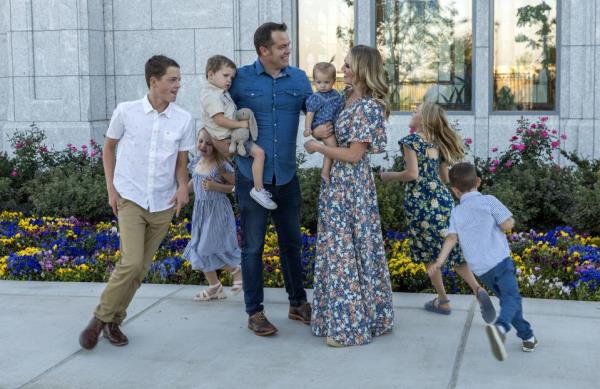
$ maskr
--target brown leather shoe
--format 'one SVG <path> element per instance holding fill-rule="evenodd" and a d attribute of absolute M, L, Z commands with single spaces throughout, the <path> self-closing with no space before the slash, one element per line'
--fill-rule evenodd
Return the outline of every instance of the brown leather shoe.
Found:
<path fill-rule="evenodd" d="M 79 337 L 79 343 L 83 349 L 93 349 L 96 345 L 101 332 L 103 327 L 105 323 L 95 317 L 94 316 L 86 327 L 81 333 Z"/>
<path fill-rule="evenodd" d="M 110 322 L 112 323 L 106 323 L 103 329 L 103 336 L 108 339 L 110 343 L 116 346 L 123 346 L 128 344 L 128 339 L 126 335 L 122 333 L 120 329 L 119 324 Z"/>
<path fill-rule="evenodd" d="M 310 325 L 311 321 L 311 315 L 312 311 L 311 306 L 308 302 L 304 302 L 298 306 L 290 306 L 288 316 L 289 319 L 302 321 L 305 325 Z"/>
<path fill-rule="evenodd" d="M 261 311 L 249 316 L 248 322 L 248 328 L 253 331 L 255 335 L 262 336 L 267 336 L 275 334 L 278 330 L 273 324 L 268 321 L 263 311 Z"/>

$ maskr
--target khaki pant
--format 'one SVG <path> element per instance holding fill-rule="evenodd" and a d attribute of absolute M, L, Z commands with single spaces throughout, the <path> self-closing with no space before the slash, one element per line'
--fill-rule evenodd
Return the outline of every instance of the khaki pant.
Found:
<path fill-rule="evenodd" d="M 146 276 L 151 266 L 153 257 L 166 234 L 174 214 L 174 208 L 152 213 L 133 202 L 125 199 L 120 199 L 118 205 L 118 221 L 120 236 L 120 244 L 121 258 L 112 273 L 107 285 L 100 298 L 100 302 L 94 313 L 95 317 L 104 322 L 122 323 L 126 316 L 126 310 L 137 290 Z"/>

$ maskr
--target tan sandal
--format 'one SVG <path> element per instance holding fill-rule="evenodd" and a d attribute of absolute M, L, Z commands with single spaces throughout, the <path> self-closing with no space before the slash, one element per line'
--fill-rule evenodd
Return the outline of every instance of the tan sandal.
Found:
<path fill-rule="evenodd" d="M 240 293 L 243 289 L 243 279 L 239 279 L 241 280 L 233 281 L 232 286 L 230 290 L 231 294 L 234 296 Z M 232 279 L 239 274 L 240 274 L 241 277 L 241 268 L 242 267 L 238 266 L 231 273 Z"/>
<path fill-rule="evenodd" d="M 226 298 L 223 287 L 221 283 L 214 285 L 209 285 L 209 287 L 203 290 L 196 294 L 193 298 L 194 301 L 206 301 L 222 299 Z"/>

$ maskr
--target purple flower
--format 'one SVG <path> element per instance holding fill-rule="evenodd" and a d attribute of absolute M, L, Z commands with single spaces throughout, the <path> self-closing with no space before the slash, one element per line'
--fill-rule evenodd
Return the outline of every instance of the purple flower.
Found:
<path fill-rule="evenodd" d="M 567 135 L 563 133 L 563 134 L 560 135 L 560 138 L 564 140 L 568 139 L 567 138 Z"/>
<path fill-rule="evenodd" d="M 496 152 L 498 151 L 498 147 L 494 147 L 490 150 L 495 153 Z"/>
<path fill-rule="evenodd" d="M 548 116 L 542 116 L 544 117 L 540 117 L 540 121 L 543 122 L 545 122 L 549 119 Z"/>

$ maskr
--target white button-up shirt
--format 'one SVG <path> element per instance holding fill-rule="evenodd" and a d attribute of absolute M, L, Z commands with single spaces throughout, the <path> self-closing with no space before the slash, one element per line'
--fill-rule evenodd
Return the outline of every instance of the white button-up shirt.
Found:
<path fill-rule="evenodd" d="M 106 136 L 110 138 L 119 140 L 116 155 L 116 163 L 113 183 L 120 196 L 132 201 L 151 212 L 158 212 L 172 207 L 171 200 L 177 189 L 175 170 L 178 152 L 192 150 L 195 146 L 195 131 L 191 114 L 172 103 L 161 113 L 156 112 L 146 96 L 138 101 L 119 103 L 114 112 Z"/>

